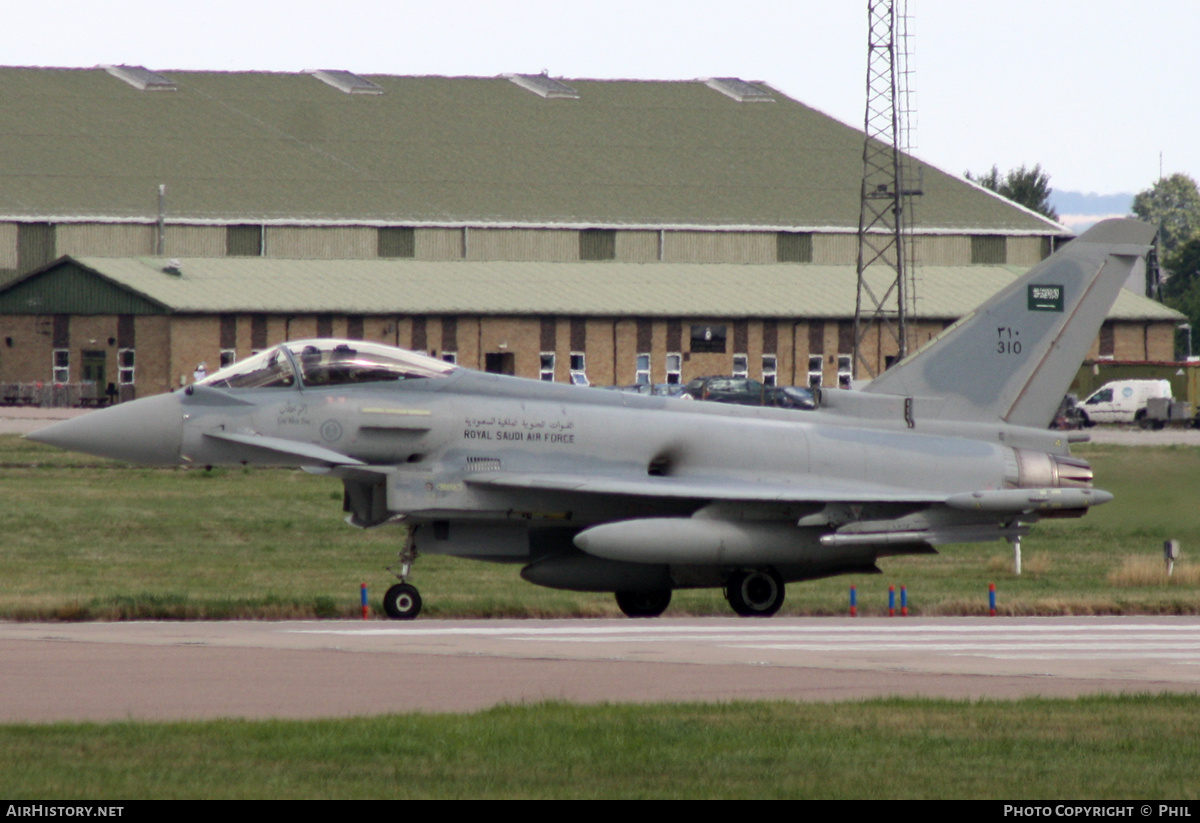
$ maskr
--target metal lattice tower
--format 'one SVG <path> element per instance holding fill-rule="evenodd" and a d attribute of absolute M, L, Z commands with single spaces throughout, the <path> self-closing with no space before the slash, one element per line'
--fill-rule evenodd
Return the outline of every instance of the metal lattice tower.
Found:
<path fill-rule="evenodd" d="M 858 235 L 857 290 L 854 338 L 854 374 L 860 378 L 875 377 L 882 370 L 883 352 L 894 346 L 899 360 L 907 354 L 909 346 L 908 316 L 912 311 L 915 294 L 912 253 L 912 197 L 921 193 L 912 186 L 914 175 L 909 162 L 911 106 L 908 81 L 909 67 L 907 0 L 868 0 L 869 31 L 864 150 Z M 878 357 L 868 358 L 864 340 L 876 333 Z"/>

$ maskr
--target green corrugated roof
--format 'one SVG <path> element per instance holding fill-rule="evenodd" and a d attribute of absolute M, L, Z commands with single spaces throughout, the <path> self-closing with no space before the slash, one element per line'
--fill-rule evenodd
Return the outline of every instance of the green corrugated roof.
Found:
<path fill-rule="evenodd" d="M 862 133 L 773 90 L 775 103 L 740 103 L 699 82 L 565 80 L 579 92 L 579 99 L 545 99 L 503 78 L 369 76 L 383 94 L 348 95 L 307 74 L 162 71 L 179 90 L 143 92 L 100 69 L 0 68 L 0 219 L 155 219 L 158 184 L 167 184 L 169 218 L 177 220 L 407 223 L 814 228 L 856 229 L 862 158 Z M 1059 226 L 927 165 L 916 215 L 920 227 L 953 231 L 1063 233 Z"/>
<path fill-rule="evenodd" d="M 0 313 L 29 313 L 9 296 L 34 292 L 38 280 L 55 276 L 57 271 L 78 269 L 177 313 L 264 313 L 557 315 L 673 317 L 852 318 L 856 295 L 856 267 L 800 264 L 696 264 L 604 262 L 558 263 L 390 260 L 323 261 L 262 258 L 188 258 L 179 261 L 179 275 L 164 273 L 164 258 L 84 258 L 63 260 L 0 291 Z M 921 267 L 916 285 L 916 316 L 934 319 L 955 319 L 972 310 L 1022 272 L 1018 266 Z M 1178 321 L 1184 316 L 1144 297 L 1123 290 L 1110 317 L 1123 320 Z"/>

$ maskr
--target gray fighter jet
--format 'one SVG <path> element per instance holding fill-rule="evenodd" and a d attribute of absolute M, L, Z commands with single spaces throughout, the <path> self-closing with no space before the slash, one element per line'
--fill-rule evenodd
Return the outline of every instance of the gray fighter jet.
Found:
<path fill-rule="evenodd" d="M 1041 517 L 1079 516 L 1112 496 L 1094 488 L 1088 463 L 1070 456 L 1064 434 L 1046 428 L 1131 268 L 1152 242 L 1155 229 L 1127 219 L 1098 224 L 860 391 L 822 390 L 818 411 L 733 406 L 605 391 L 481 373 L 391 347 L 347 339 L 286 342 L 222 370 L 183 392 L 141 399 L 51 426 L 29 437 L 59 447 L 146 464 L 297 466 L 341 479 L 348 522 L 362 529 L 403 522 L 407 535 L 384 609 L 394 618 L 414 618 L 422 608 L 419 593 L 407 580 L 419 552 L 519 564 L 522 578 L 541 586 L 612 593 L 627 616 L 658 616 L 676 588 L 720 587 L 738 615 L 769 616 L 781 608 L 786 583 L 845 573 L 877 573 L 878 557 L 935 552 L 938 544 L 1019 539 Z"/>

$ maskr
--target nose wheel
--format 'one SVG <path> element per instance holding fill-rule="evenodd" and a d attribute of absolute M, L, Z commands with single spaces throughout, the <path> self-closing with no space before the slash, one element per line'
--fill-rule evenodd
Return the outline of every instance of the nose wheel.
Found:
<path fill-rule="evenodd" d="M 390 619 L 411 620 L 418 616 L 422 608 L 422 599 L 416 587 L 406 581 L 417 554 L 414 541 L 415 526 L 409 526 L 404 545 L 398 556 L 400 571 L 396 575 L 401 582 L 390 587 L 386 592 L 383 599 L 384 611 Z M 393 566 L 387 569 L 396 573 Z"/>
<path fill-rule="evenodd" d="M 385 592 L 383 603 L 386 614 L 392 619 L 409 620 L 416 618 L 422 609 L 422 599 L 416 587 L 407 583 L 401 583 L 392 586 Z"/>

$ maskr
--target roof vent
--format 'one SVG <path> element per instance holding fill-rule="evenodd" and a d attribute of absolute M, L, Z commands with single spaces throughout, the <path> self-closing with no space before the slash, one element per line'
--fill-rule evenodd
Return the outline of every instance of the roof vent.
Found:
<path fill-rule="evenodd" d="M 181 261 L 177 258 L 172 258 L 168 260 L 166 265 L 162 268 L 162 272 L 169 275 L 178 277 L 182 276 L 181 265 Z"/>
<path fill-rule="evenodd" d="M 775 98 L 770 92 L 739 78 L 711 78 L 706 81 L 706 85 L 739 102 L 747 103 L 760 102 L 775 102 Z"/>
<path fill-rule="evenodd" d="M 149 70 L 141 66 L 115 65 L 106 65 L 102 67 L 110 74 L 122 80 L 141 91 L 173 91 L 177 90 L 176 84 L 165 76 Z"/>
<path fill-rule="evenodd" d="M 314 70 L 308 72 L 312 76 L 341 91 L 350 94 L 363 94 L 378 95 L 383 93 L 383 88 L 368 80 L 351 72 L 343 70 Z"/>
<path fill-rule="evenodd" d="M 563 83 L 550 77 L 545 73 L 537 75 L 511 74 L 502 75 L 515 84 L 544 98 L 551 99 L 577 99 L 581 96 L 577 91 Z"/>

